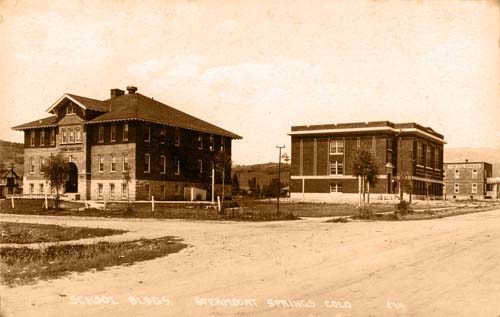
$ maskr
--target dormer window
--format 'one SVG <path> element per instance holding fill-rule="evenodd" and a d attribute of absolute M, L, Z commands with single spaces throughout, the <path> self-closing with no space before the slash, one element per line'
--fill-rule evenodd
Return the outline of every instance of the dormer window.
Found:
<path fill-rule="evenodd" d="M 74 104 L 70 103 L 66 109 L 66 114 L 75 114 L 76 112 L 76 106 Z"/>

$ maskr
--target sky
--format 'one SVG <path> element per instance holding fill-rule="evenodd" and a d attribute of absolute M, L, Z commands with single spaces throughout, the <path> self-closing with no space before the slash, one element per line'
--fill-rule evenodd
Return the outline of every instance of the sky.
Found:
<path fill-rule="evenodd" d="M 243 136 L 242 140 L 233 141 L 233 161 L 239 165 L 278 161 L 277 145 L 285 145 L 285 152 L 290 153 L 290 126 L 299 125 L 387 120 L 395 122 L 417 122 L 445 135 L 448 147 L 500 147 L 500 18 L 498 1 L 334 1 L 278 0 L 256 1 L 224 0 L 141 1 L 131 0 L 45 1 L 0 0 L 0 139 L 21 142 L 23 133 L 10 130 L 13 126 L 48 116 L 46 110 L 65 92 L 102 100 L 109 98 L 111 88 L 124 88 L 129 85 L 138 86 L 138 92 Z"/>

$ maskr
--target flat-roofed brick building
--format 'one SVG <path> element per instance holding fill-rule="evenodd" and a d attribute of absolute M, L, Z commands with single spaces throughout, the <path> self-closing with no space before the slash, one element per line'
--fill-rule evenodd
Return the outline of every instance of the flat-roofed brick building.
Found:
<path fill-rule="evenodd" d="M 212 171 L 216 154 L 221 151 L 231 155 L 231 143 L 233 139 L 240 139 L 240 136 L 138 93 L 136 87 L 130 86 L 127 94 L 121 89 L 111 89 L 111 98 L 103 101 L 66 93 L 47 110 L 52 116 L 14 127 L 14 130 L 24 131 L 24 153 L 25 169 L 23 194 L 43 194 L 51 191 L 41 172 L 41 166 L 46 163 L 51 153 L 62 152 L 68 159 L 70 171 L 63 193 L 73 193 L 79 199 L 136 200 L 148 200 L 153 196 L 158 200 L 174 200 L 183 199 L 185 187 L 196 188 L 210 192 L 212 187 Z M 230 195 L 231 189 L 231 165 L 226 166 L 225 192 Z M 215 175 L 215 188 L 220 190 L 222 180 L 220 172 Z M 125 175 L 130 177 L 129 182 L 124 181 Z"/>
<path fill-rule="evenodd" d="M 493 191 L 493 184 L 488 184 L 488 179 L 492 178 L 492 165 L 485 162 L 470 162 L 466 160 L 462 162 L 454 162 L 444 163 L 444 185 L 445 183 L 444 194 L 446 199 L 472 199 L 497 198 L 495 197 L 489 197 L 488 193 Z"/>
<path fill-rule="evenodd" d="M 445 141 L 443 136 L 432 129 L 415 123 L 394 123 L 386 121 L 374 122 L 349 123 L 303 126 L 292 126 L 291 131 L 291 195 L 292 199 L 331 201 L 351 201 L 357 199 L 359 190 L 359 183 L 352 167 L 352 160 L 357 148 L 365 148 L 373 151 L 378 167 L 378 181 L 370 190 L 372 197 L 382 199 L 396 198 L 398 194 L 401 174 L 413 186 L 404 186 L 403 191 L 417 199 L 427 197 L 442 198 L 443 190 L 443 148 Z"/>

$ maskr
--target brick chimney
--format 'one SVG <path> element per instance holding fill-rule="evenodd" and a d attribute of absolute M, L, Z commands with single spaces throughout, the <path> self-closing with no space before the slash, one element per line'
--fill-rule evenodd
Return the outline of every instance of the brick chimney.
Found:
<path fill-rule="evenodd" d="M 124 90 L 118 89 L 111 89 L 110 91 L 111 99 L 124 95 Z"/>
<path fill-rule="evenodd" d="M 137 89 L 138 91 L 137 87 L 133 86 L 127 86 L 126 88 L 129 94 L 133 94 L 136 93 Z"/>

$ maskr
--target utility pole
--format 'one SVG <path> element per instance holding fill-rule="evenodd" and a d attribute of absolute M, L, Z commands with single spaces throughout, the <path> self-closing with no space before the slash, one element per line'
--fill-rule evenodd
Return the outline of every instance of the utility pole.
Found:
<path fill-rule="evenodd" d="M 281 190 L 281 176 L 280 172 L 281 164 L 281 151 L 284 147 L 285 149 L 285 145 L 281 145 L 283 146 L 277 146 L 275 147 L 279 149 L 279 154 L 278 173 L 278 184 L 277 203 L 277 216 L 281 215 L 280 214 L 279 206 Z"/>

